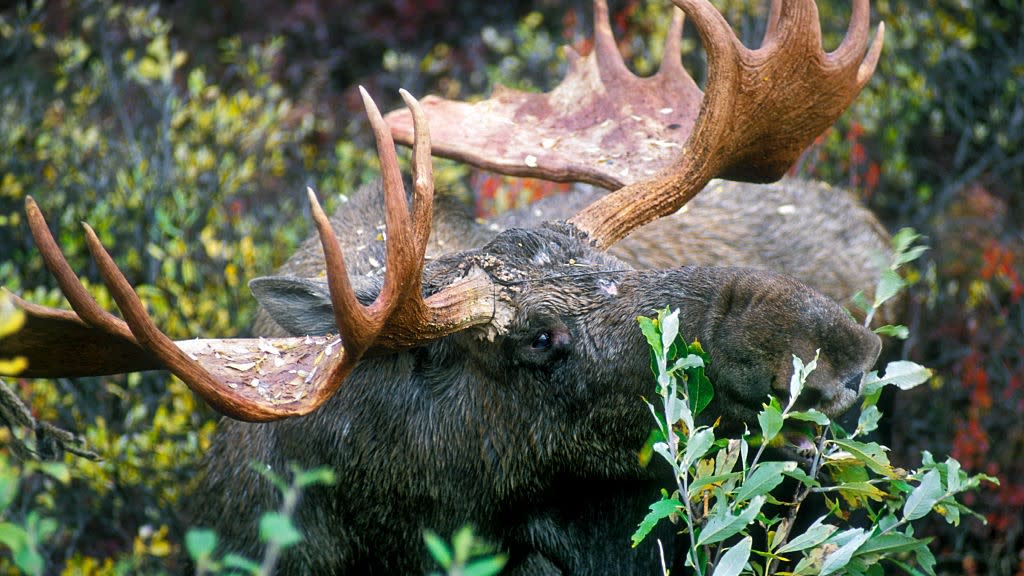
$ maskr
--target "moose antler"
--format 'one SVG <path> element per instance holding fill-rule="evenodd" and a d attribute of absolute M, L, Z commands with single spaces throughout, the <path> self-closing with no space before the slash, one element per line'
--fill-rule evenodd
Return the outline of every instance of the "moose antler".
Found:
<path fill-rule="evenodd" d="M 780 178 L 808 144 L 834 122 L 872 76 L 882 47 L 883 23 L 868 50 L 868 0 L 855 0 L 846 38 L 833 53 L 822 52 L 817 8 L 812 0 L 773 0 L 767 31 L 760 49 L 749 50 L 738 41 L 727 22 L 707 0 L 672 0 L 691 17 L 707 49 L 708 71 L 707 93 L 703 95 L 679 63 L 679 36 L 682 26 L 681 13 L 674 14 L 660 70 L 651 78 L 638 78 L 628 71 L 615 46 L 604 0 L 595 0 L 595 50 L 584 59 L 568 48 L 569 71 L 565 80 L 549 94 L 528 94 L 498 87 L 491 99 L 473 105 L 430 98 L 423 102 L 432 119 L 436 153 L 508 174 L 590 182 L 612 189 L 632 184 L 597 201 L 570 220 L 600 247 L 607 247 L 640 225 L 676 211 L 714 176 L 762 183 Z M 387 116 L 398 141 L 409 142 L 409 117 L 399 110 Z"/>
<path fill-rule="evenodd" d="M 232 339 L 172 341 L 153 324 L 139 298 L 88 225 L 84 224 L 88 248 L 124 318 L 124 322 L 101 309 L 80 283 L 53 238 L 33 198 L 25 199 L 31 231 L 46 263 L 75 312 L 52 309 L 15 300 L 28 316 L 25 326 L 13 337 L 0 341 L 0 355 L 23 356 L 30 361 L 26 376 L 115 373 L 152 368 L 167 368 L 217 410 L 240 420 L 263 421 L 310 413 L 332 396 L 361 357 L 370 350 L 383 352 L 413 346 L 473 325 L 490 321 L 494 308 L 492 283 L 484 274 L 471 274 L 426 299 L 421 296 L 421 281 L 425 249 L 430 228 L 433 189 L 431 172 L 429 135 L 418 102 L 403 90 L 401 95 L 411 109 L 416 131 L 414 150 L 414 206 L 411 220 L 391 135 L 370 96 L 360 89 L 377 141 L 383 179 L 387 232 L 386 245 L 388 264 L 382 291 L 371 305 L 363 306 L 355 297 L 337 240 L 312 190 L 307 194 L 326 258 L 328 282 L 340 336 L 264 339 Z M 109 353 L 82 356 L 78 345 L 94 352 L 106 348 Z"/>

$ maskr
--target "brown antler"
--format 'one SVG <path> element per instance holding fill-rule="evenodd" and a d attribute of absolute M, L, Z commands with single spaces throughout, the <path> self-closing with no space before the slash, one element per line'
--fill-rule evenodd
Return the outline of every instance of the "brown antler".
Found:
<path fill-rule="evenodd" d="M 430 165 L 429 136 L 417 101 L 403 91 L 402 96 L 411 108 L 416 126 L 414 214 L 411 221 L 393 144 L 388 129 L 368 94 L 361 92 L 377 138 L 384 183 L 387 234 L 386 245 L 388 264 L 382 291 L 371 305 L 365 307 L 356 300 L 336 238 L 311 189 L 308 197 L 327 260 L 328 281 L 340 336 L 268 339 L 240 339 L 172 341 L 153 324 L 140 300 L 88 225 L 84 225 L 88 247 L 125 320 L 120 320 L 101 309 L 79 282 L 58 247 L 33 199 L 25 199 L 30 227 L 46 263 L 76 312 L 72 313 L 15 301 L 27 312 L 27 324 L 13 337 L 0 341 L 0 355 L 23 356 L 29 359 L 28 376 L 113 373 L 163 367 L 177 375 L 196 393 L 222 413 L 241 420 L 264 421 L 305 414 L 317 408 L 331 396 L 365 352 L 393 350 L 416 345 L 491 319 L 494 305 L 492 285 L 486 275 L 472 274 L 424 300 L 420 291 L 426 241 L 429 234 L 433 190 Z M 94 357 L 86 358 L 74 348 L 87 344 Z M 70 366 L 62 360 L 66 351 L 76 355 Z"/>
<path fill-rule="evenodd" d="M 645 223 L 678 210 L 714 176 L 762 183 L 780 178 L 812 140 L 834 122 L 871 77 L 881 49 L 884 25 L 879 25 L 878 39 L 866 56 L 868 0 L 855 0 L 849 31 L 841 46 L 831 53 L 823 53 L 817 9 L 812 0 L 774 1 L 765 39 L 760 49 L 748 50 L 736 38 L 726 20 L 708 3 L 701 0 L 672 0 L 690 14 L 706 47 L 708 66 L 707 91 L 694 129 L 678 161 L 655 179 L 627 186 L 598 200 L 569 220 L 601 247 L 607 247 Z"/>
<path fill-rule="evenodd" d="M 432 115 L 437 152 L 500 172 L 553 179 L 586 181 L 611 188 L 633 184 L 596 202 L 571 220 L 600 247 L 607 247 L 642 224 L 675 211 L 715 176 L 763 183 L 781 177 L 806 146 L 838 117 L 874 72 L 882 45 L 883 24 L 868 51 L 868 0 L 855 0 L 847 36 L 835 52 L 823 53 L 817 10 L 812 0 L 773 1 L 768 29 L 761 48 L 752 51 L 742 46 L 723 17 L 705 0 L 673 0 L 694 22 L 706 48 L 709 69 L 707 94 L 703 96 L 678 62 L 678 36 L 683 20 L 675 14 L 660 71 L 655 76 L 641 80 L 628 72 L 613 43 L 604 0 L 595 0 L 595 51 L 584 60 L 569 50 L 569 74 L 550 94 L 528 94 L 499 88 L 491 99 L 473 105 L 430 99 L 424 103 Z M 388 118 L 399 141 L 408 141 L 408 116 L 395 111 Z"/>

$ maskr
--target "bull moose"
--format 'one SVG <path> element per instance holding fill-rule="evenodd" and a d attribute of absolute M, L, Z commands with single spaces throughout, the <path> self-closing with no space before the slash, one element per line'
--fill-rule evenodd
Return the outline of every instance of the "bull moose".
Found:
<path fill-rule="evenodd" d="M 67 264 L 32 198 L 25 204 L 35 243 L 75 312 L 50 309 L 18 300 L 29 320 L 17 337 L 0 342 L 0 353 L 27 356 L 30 376 L 101 374 L 160 368 L 169 370 L 224 416 L 191 498 L 192 524 L 213 527 L 232 551 L 254 554 L 260 546 L 255 527 L 262 512 L 278 507 L 279 493 L 249 462 L 280 470 L 290 465 L 333 467 L 339 482 L 307 492 L 295 518 L 307 541 L 282 557 L 281 574 L 420 574 L 432 566 L 420 543 L 424 528 L 447 533 L 467 523 L 509 555 L 509 574 L 653 573 L 661 563 L 652 542 L 630 550 L 627 539 L 663 481 L 659 470 L 641 466 L 636 455 L 651 427 L 642 397 L 652 392 L 649 357 L 635 319 L 667 305 L 680 310 L 680 332 L 708 349 L 716 396 L 706 414 L 737 430 L 756 425 L 756 413 L 769 394 L 786 397 L 793 356 L 821 355 L 799 403 L 835 417 L 854 404 L 862 377 L 878 357 L 881 342 L 832 299 L 778 272 L 736 266 L 726 257 L 715 266 L 665 266 L 665 257 L 645 261 L 643 225 L 675 221 L 681 207 L 715 177 L 765 183 L 780 178 L 810 141 L 830 125 L 871 77 L 881 48 L 881 33 L 869 44 L 867 0 L 855 0 L 848 36 L 834 52 L 822 53 L 817 12 L 812 0 L 774 1 L 763 47 L 747 50 L 707 0 L 672 0 L 693 20 L 707 51 L 709 77 L 703 94 L 677 61 L 682 13 L 676 10 L 660 73 L 646 80 L 631 76 L 614 47 L 603 0 L 595 0 L 595 49 L 586 59 L 571 53 L 569 76 L 554 92 L 537 96 L 499 90 L 490 101 L 471 106 L 431 99 L 422 105 L 403 91 L 408 111 L 383 118 L 366 92 L 361 90 L 381 159 L 383 205 L 363 190 L 331 224 L 311 190 L 308 195 L 320 245 L 297 254 L 290 274 L 252 280 L 251 289 L 270 319 L 289 336 L 172 341 L 153 325 L 137 295 L 86 224 L 87 245 L 125 320 L 105 312 L 91 299 Z M 591 198 L 567 217 L 439 243 L 450 212 L 434 213 L 430 132 L 474 125 L 473 134 L 449 137 L 439 152 L 507 172 L 585 181 L 618 190 Z M 413 144 L 411 208 L 399 169 L 392 134 Z M 379 217 L 386 222 L 385 240 L 362 239 L 350 220 Z M 668 562 L 682 569 L 682 553 L 670 534 L 661 534 Z M 876 240 L 885 237 L 869 217 L 856 227 Z M 524 128 L 498 146 L 498 136 L 521 124 Z M 648 129 L 627 125 L 636 116 Z"/>

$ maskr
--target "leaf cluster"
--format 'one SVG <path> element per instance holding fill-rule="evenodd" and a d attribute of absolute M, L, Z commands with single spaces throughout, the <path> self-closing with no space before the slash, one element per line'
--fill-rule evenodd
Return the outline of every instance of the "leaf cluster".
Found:
<path fill-rule="evenodd" d="M 984 475 L 968 476 L 952 458 L 937 464 L 927 452 L 919 470 L 908 472 L 892 467 L 884 447 L 863 437 L 876 428 L 880 415 L 876 406 L 879 390 L 888 384 L 907 389 L 927 381 L 931 372 L 908 362 L 892 362 L 884 374 L 870 373 L 862 384 L 866 393 L 856 430 L 849 433 L 818 410 L 798 411 L 792 409 L 818 359 L 805 362 L 794 356 L 789 402 L 784 406 L 771 396 L 758 416 L 760 435 L 749 433 L 739 438 L 716 438 L 714 426 L 697 425 L 691 389 L 700 392 L 702 386 L 690 387 L 688 371 L 704 364 L 700 356 L 678 352 L 689 348 L 678 346 L 678 312 L 664 309 L 654 318 L 642 318 L 639 323 L 651 346 L 663 410 L 659 412 L 651 405 L 660 435 L 652 449 L 672 466 L 678 483 L 673 494 L 666 491 L 640 524 L 633 538 L 634 546 L 643 540 L 658 522 L 669 518 L 691 542 L 686 563 L 698 574 L 728 575 L 749 574 L 884 574 L 883 561 L 902 567 L 915 566 L 925 574 L 934 574 L 935 560 L 924 539 L 915 537 L 910 523 L 934 511 L 953 523 L 971 511 L 954 497 L 993 479 Z M 791 533 L 799 507 L 812 494 L 822 498 L 830 510 L 802 533 Z M 791 433 L 801 437 L 808 454 L 802 460 L 763 460 L 766 445 L 785 445 Z M 799 486 L 791 500 L 780 500 L 775 491 L 788 476 Z M 852 527 L 848 522 L 852 510 L 863 510 L 873 523 L 870 529 Z M 771 512 L 765 505 L 776 504 L 783 512 Z M 764 548 L 755 548 L 755 542 L 764 542 Z"/>

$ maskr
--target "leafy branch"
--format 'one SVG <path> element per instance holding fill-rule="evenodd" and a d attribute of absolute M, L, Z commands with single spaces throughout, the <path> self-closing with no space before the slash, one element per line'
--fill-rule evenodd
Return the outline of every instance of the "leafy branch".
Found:
<path fill-rule="evenodd" d="M 863 439 L 877 428 L 882 415 L 876 406 L 883 388 L 890 385 L 906 391 L 931 379 L 931 371 L 910 361 L 891 361 L 882 373 L 870 372 L 861 383 L 862 407 L 856 428 L 850 433 L 817 410 L 798 411 L 793 409 L 817 363 L 818 355 L 806 362 L 794 355 L 787 405 L 770 396 L 757 417 L 761 435 L 746 434 L 736 439 L 715 438 L 715 425 L 703 425 L 698 417 L 715 393 L 703 372 L 708 358 L 697 342 L 688 345 L 679 333 L 678 312 L 665 309 L 652 318 L 637 319 L 651 349 L 651 363 L 662 408 L 648 403 L 656 424 L 651 449 L 672 466 L 677 490 L 671 495 L 665 490 L 633 534 L 633 546 L 638 545 L 662 519 L 681 522 L 690 541 L 685 563 L 698 575 L 724 576 L 776 574 L 785 562 L 791 575 L 865 574 L 875 576 L 883 574 L 882 560 L 912 571 L 910 557 L 919 570 L 934 576 L 935 559 L 927 547 L 929 540 L 915 537 L 910 523 L 934 511 L 956 526 L 964 513 L 985 520 L 956 500 L 956 496 L 995 479 L 982 474 L 967 475 L 954 458 L 938 463 L 925 451 L 920 469 L 908 473 L 890 464 L 885 446 Z M 920 256 L 925 248 L 913 245 L 919 236 L 910 229 L 898 232 L 893 241 L 894 256 L 879 281 L 873 302 L 865 302 L 865 326 L 869 326 L 877 310 L 907 286 L 897 269 Z M 790 534 L 801 504 L 812 495 L 823 497 L 829 511 L 800 534 Z M 787 476 L 798 482 L 791 502 L 781 502 L 771 494 Z M 802 457 L 786 460 L 762 460 L 767 446 L 781 446 Z M 873 523 L 869 528 L 852 527 L 847 524 L 852 510 L 864 510 Z M 769 515 L 764 503 L 783 504 L 784 514 Z M 906 328 L 891 325 L 876 332 L 899 336 Z M 760 443 L 752 458 L 747 459 L 753 442 Z M 763 550 L 753 549 L 754 541 L 766 543 Z M 795 436 L 800 446 L 787 444 Z"/>

